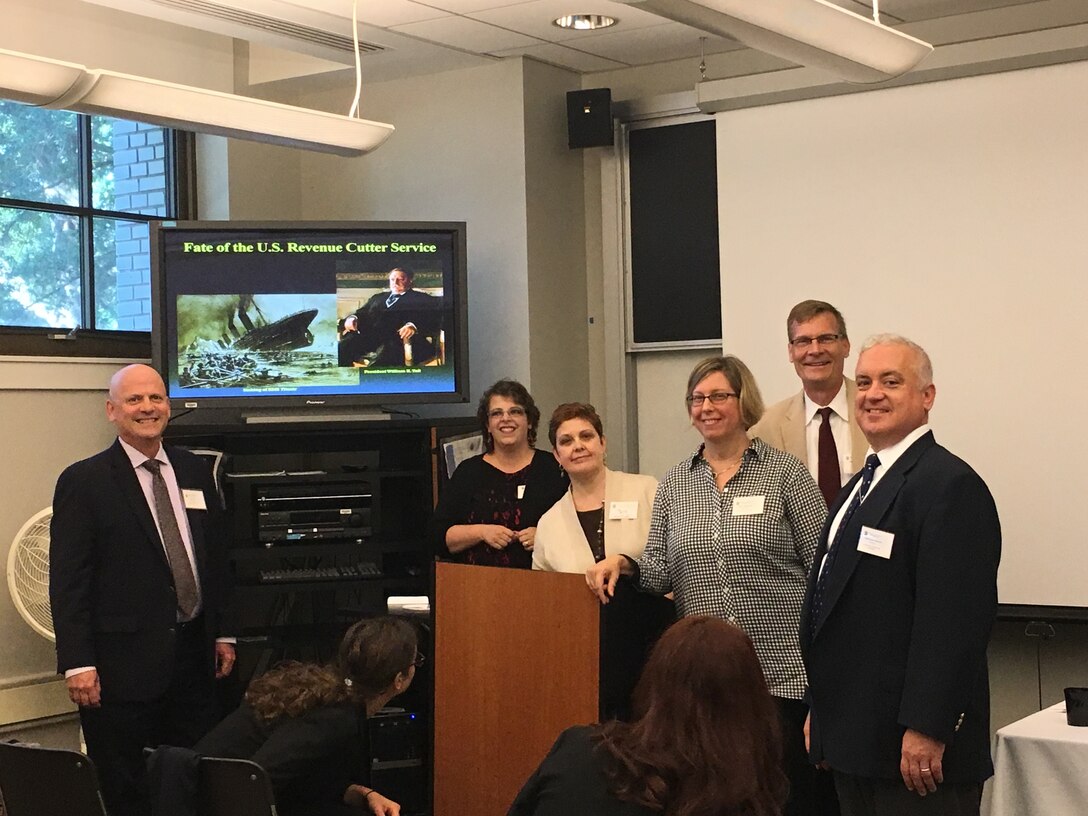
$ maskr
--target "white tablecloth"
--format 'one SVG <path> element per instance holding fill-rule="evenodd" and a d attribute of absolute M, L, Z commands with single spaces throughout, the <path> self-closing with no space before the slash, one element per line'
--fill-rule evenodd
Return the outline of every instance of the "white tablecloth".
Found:
<path fill-rule="evenodd" d="M 992 783 L 990 816 L 1085 816 L 1088 812 L 1088 727 L 1072 727 L 1067 724 L 1064 701 L 1000 729 L 996 734 L 995 773 Z"/>

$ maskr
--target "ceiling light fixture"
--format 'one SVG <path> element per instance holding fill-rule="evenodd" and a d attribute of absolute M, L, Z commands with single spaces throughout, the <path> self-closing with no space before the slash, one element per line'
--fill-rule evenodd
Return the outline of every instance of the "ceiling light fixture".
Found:
<path fill-rule="evenodd" d="M 934 46 L 878 23 L 878 3 L 874 0 L 874 19 L 870 20 L 824 0 L 616 0 L 710 33 L 733 38 L 748 46 L 799 64 L 828 70 L 850 83 L 871 83 L 884 81 L 908 72 L 933 50 Z"/>
<path fill-rule="evenodd" d="M 148 123 L 346 156 L 358 156 L 376 149 L 394 132 L 393 125 L 108 71 L 86 68 L 81 65 L 0 49 L 0 97 L 35 106 L 140 120 Z"/>
<path fill-rule="evenodd" d="M 558 17 L 553 21 L 553 25 L 564 29 L 585 30 L 595 30 L 614 26 L 618 21 L 614 18 L 605 15 L 593 14 L 577 14 Z"/>

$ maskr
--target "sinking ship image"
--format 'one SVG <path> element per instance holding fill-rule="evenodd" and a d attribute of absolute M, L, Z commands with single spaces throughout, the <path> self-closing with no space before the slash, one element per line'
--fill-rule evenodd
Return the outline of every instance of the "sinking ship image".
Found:
<path fill-rule="evenodd" d="M 318 308 L 300 311 L 267 324 L 250 328 L 247 332 L 235 340 L 231 345 L 234 349 L 260 351 L 276 351 L 300 349 L 312 345 L 314 337 L 309 327 L 318 314 Z"/>
<path fill-rule="evenodd" d="M 332 379 L 339 383 L 334 341 L 334 320 L 321 318 L 323 301 L 327 299 L 330 313 L 336 308 L 332 294 L 301 297 L 294 295 L 264 294 L 257 296 L 241 295 L 182 295 L 178 297 L 179 333 L 178 384 L 186 388 L 237 388 L 276 390 Z M 321 327 L 327 323 L 329 329 L 323 333 Z"/>

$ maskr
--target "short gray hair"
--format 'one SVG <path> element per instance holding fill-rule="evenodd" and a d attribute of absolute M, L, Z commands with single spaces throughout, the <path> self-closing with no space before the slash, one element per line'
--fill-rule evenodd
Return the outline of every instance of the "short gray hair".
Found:
<path fill-rule="evenodd" d="M 906 347 L 914 353 L 914 372 L 922 389 L 926 388 L 933 383 L 933 369 L 929 355 L 922 347 L 913 341 L 901 335 L 890 333 L 883 333 L 870 336 L 864 343 L 859 355 L 876 346 L 885 345 L 898 345 Z"/>

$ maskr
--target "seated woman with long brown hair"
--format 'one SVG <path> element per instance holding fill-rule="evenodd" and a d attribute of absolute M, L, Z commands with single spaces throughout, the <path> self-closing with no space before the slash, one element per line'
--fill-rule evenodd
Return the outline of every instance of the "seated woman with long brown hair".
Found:
<path fill-rule="evenodd" d="M 516 798 L 507 816 L 648 816 L 779 816 L 789 786 L 782 770 L 778 713 L 765 684 L 752 644 L 741 630 L 718 618 L 691 615 L 673 624 L 653 647 L 634 694 L 635 720 L 566 729 Z"/>
<path fill-rule="evenodd" d="M 337 662 L 330 666 L 291 661 L 280 665 L 250 682 L 243 704 L 194 746 L 197 753 L 206 756 L 251 759 L 267 771 L 275 791 L 278 812 L 284 816 L 326 816 L 356 813 L 365 808 L 376 816 L 399 816 L 400 806 L 368 786 L 370 759 L 365 721 L 411 685 L 418 659 L 416 630 L 411 623 L 391 616 L 357 621 L 341 640 Z"/>

